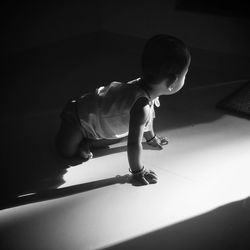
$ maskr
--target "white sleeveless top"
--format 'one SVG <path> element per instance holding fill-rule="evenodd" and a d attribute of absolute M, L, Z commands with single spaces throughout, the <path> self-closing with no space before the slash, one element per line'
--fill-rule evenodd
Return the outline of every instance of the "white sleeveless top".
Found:
<path fill-rule="evenodd" d="M 149 101 L 150 109 L 150 113 L 145 126 L 145 131 L 149 130 L 150 123 L 155 116 L 154 108 L 154 104 L 159 103 L 158 98 L 151 100 L 149 95 L 140 84 L 140 78 L 127 83 L 113 82 L 106 86 L 99 87 L 94 93 L 88 93 L 80 97 L 77 101 L 77 105 L 78 113 L 81 125 L 86 132 L 89 139 L 111 139 L 120 138 L 128 135 L 130 115 L 130 111 L 137 100 L 142 97 L 146 97 Z"/>

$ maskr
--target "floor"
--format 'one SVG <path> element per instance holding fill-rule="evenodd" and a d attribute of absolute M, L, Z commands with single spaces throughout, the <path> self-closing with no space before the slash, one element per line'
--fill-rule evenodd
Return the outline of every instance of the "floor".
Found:
<path fill-rule="evenodd" d="M 221 72 L 200 70 L 196 67 L 190 69 L 188 84 L 179 94 L 166 98 L 162 97 L 155 124 L 156 134 L 168 136 L 170 143 L 161 151 L 152 149 L 144 143 L 143 161 L 146 167 L 155 171 L 159 177 L 159 182 L 153 185 L 139 186 L 132 182 L 128 170 L 125 141 L 106 149 L 94 152 L 95 157 L 86 163 L 77 158 L 69 160 L 61 159 L 56 153 L 53 142 L 59 123 L 60 106 L 68 95 L 79 93 L 80 88 L 86 90 L 97 86 L 100 79 L 110 80 L 129 80 L 138 76 L 138 61 L 134 60 L 138 53 L 137 48 L 125 50 L 123 43 L 96 51 L 92 48 L 93 53 L 79 51 L 78 57 L 66 50 L 62 57 L 64 62 L 60 61 L 60 50 L 56 47 L 47 48 L 52 54 L 49 61 L 44 54 L 45 48 L 38 51 L 32 51 L 26 56 L 18 56 L 19 62 L 12 66 L 15 73 L 9 80 L 16 86 L 14 92 L 7 91 L 6 97 L 13 96 L 2 122 L 2 130 L 3 156 L 1 192 L 0 231 L 1 249 L 49 250 L 108 249 L 249 249 L 250 217 L 250 198 L 249 165 L 250 131 L 249 120 L 215 108 L 217 102 L 241 86 L 243 82 L 231 75 Z M 31 62 L 31 58 L 41 58 L 39 62 Z M 83 79 L 87 79 L 88 84 L 82 85 Z M 116 52 L 120 50 L 121 60 Z M 101 74 L 95 74 L 96 70 L 100 70 Z M 112 67 L 115 79 L 110 72 Z M 120 65 L 126 65 L 119 70 Z M 28 92 L 25 96 L 25 88 Z M 37 85 L 33 86 L 34 80 Z"/>

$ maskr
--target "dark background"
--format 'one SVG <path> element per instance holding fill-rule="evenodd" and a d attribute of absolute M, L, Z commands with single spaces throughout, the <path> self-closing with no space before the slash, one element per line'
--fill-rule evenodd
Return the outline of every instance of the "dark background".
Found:
<path fill-rule="evenodd" d="M 26 113 L 61 107 L 69 96 L 78 94 L 113 80 L 125 81 L 140 75 L 140 63 L 139 58 L 146 39 L 158 33 L 166 33 L 177 36 L 186 42 L 192 52 L 192 61 L 190 73 L 194 84 L 208 84 L 249 78 L 250 54 L 250 39 L 249 35 L 250 25 L 250 20 L 245 17 L 246 5 L 240 0 L 230 4 L 225 1 L 202 1 L 202 6 L 194 1 L 157 0 L 151 1 L 115 1 L 111 0 L 103 1 L 71 1 L 9 1 L 1 5 L 3 45 L 0 50 L 4 63 L 4 69 L 2 85 L 2 100 L 4 116 L 22 112 Z M 227 3 L 231 14 L 226 16 L 221 11 Z M 125 64 L 129 60 L 131 64 Z"/>
<path fill-rule="evenodd" d="M 177 9 L 191 11 L 199 13 L 206 13 L 224 16 L 234 17 L 245 18 L 250 18 L 249 14 L 249 10 L 250 10 L 248 1 L 243 0 L 235 1 L 231 1 L 223 0 L 215 1 L 205 0 L 201 1 L 197 0 L 191 0 L 187 1 L 183 0 L 176 0 L 176 5 Z"/>

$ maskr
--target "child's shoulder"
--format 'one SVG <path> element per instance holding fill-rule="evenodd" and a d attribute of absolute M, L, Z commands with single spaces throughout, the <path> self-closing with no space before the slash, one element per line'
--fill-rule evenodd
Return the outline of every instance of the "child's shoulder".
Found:
<path fill-rule="evenodd" d="M 134 79 L 130 81 L 127 82 L 123 81 L 115 81 L 117 80 L 112 81 L 107 84 L 103 85 L 105 86 L 102 85 L 102 87 L 111 87 L 128 84 L 129 85 L 138 83 L 141 79 L 142 78 L 137 78 L 135 79 Z"/>
<path fill-rule="evenodd" d="M 133 84 L 138 83 L 141 79 L 142 78 L 137 78 L 135 79 L 134 79 L 130 81 L 127 82 L 127 84 Z"/>

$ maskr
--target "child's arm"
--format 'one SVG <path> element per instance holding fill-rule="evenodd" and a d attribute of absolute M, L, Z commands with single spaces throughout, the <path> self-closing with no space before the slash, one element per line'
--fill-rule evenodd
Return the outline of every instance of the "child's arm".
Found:
<path fill-rule="evenodd" d="M 168 138 L 166 137 L 157 136 L 155 132 L 154 133 L 153 123 L 154 119 L 151 118 L 151 119 L 148 125 L 147 124 L 148 131 L 144 132 L 144 137 L 147 143 L 148 144 L 159 149 L 163 149 L 163 146 L 168 144 Z"/>
<path fill-rule="evenodd" d="M 130 113 L 130 118 L 129 131 L 127 149 L 128 159 L 131 171 L 134 175 L 134 176 L 140 183 L 144 184 L 155 183 L 157 182 L 157 178 L 156 174 L 152 171 L 147 171 L 144 167 L 141 161 L 142 149 L 142 141 L 145 124 L 147 120 L 149 112 L 149 107 L 147 99 L 141 98 L 135 104 L 132 109 Z"/>

